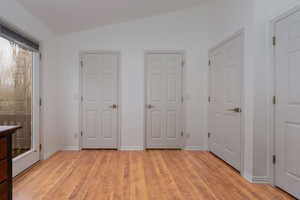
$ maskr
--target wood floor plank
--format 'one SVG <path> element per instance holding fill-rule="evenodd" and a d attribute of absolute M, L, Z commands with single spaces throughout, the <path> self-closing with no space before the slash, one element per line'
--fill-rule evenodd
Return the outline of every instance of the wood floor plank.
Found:
<path fill-rule="evenodd" d="M 194 167 L 188 156 L 184 156 L 184 158 L 176 156 L 179 153 L 175 152 L 166 152 L 169 154 L 165 154 L 165 157 L 170 158 L 170 165 L 176 164 L 176 165 L 181 167 L 181 169 L 182 173 L 186 174 L 186 177 L 196 189 L 198 194 L 197 198 L 211 200 L 217 199 L 216 198 L 214 194 L 210 188 L 209 188 L 200 175 L 196 172 L 197 168 Z"/>
<path fill-rule="evenodd" d="M 171 200 L 174 199 L 182 199 L 183 197 L 179 186 L 176 181 L 176 178 L 169 169 L 166 165 L 166 160 L 164 160 L 161 156 L 161 151 L 149 151 L 153 156 L 153 165 L 157 167 L 159 177 L 158 179 L 160 182 L 160 188 L 161 193 L 163 193 L 165 197 L 165 199 Z M 164 187 L 167 186 L 169 187 Z"/>
<path fill-rule="evenodd" d="M 162 199 L 166 199 L 165 194 L 161 193 L 161 183 L 159 178 L 160 176 L 154 161 L 151 151 L 145 151 L 144 156 L 143 156 L 145 167 L 144 165 L 145 177 L 145 182 L 147 183 L 147 187 L 149 196 L 149 199 L 157 199 L 161 198 Z"/>
<path fill-rule="evenodd" d="M 168 168 L 171 172 L 171 173 L 174 178 L 182 197 L 181 199 L 189 199 L 193 200 L 194 199 L 196 200 L 200 198 L 204 199 L 204 193 L 201 193 L 193 183 L 193 182 L 188 175 L 189 173 L 185 167 L 185 159 L 184 157 L 180 157 L 180 162 L 177 162 L 176 155 L 181 154 L 181 152 L 179 151 L 163 151 L 165 152 L 161 152 L 161 153 L 166 161 Z M 182 174 L 186 174 L 183 177 Z"/>
<path fill-rule="evenodd" d="M 89 184 L 87 188 L 88 188 L 87 194 L 85 195 L 84 199 L 104 199 L 104 197 L 108 195 L 107 194 L 108 191 L 106 190 L 110 175 L 111 174 L 108 174 L 110 167 L 111 169 L 110 163 L 112 159 L 112 151 L 99 151 L 99 154 L 103 156 L 101 162 L 97 166 L 96 173 L 94 177 L 94 179 L 92 179 L 92 185 L 91 183 L 87 183 Z"/>
<path fill-rule="evenodd" d="M 13 196 L 15 200 L 100 200 L 200 200 L 283 200 L 290 200 L 294 198 L 286 193 L 270 185 L 258 184 L 252 184 L 239 175 L 239 173 L 221 160 L 208 152 L 196 151 L 165 150 L 135 151 L 95 150 L 83 150 L 81 151 L 63 151 L 59 152 L 46 161 L 42 161 L 14 180 Z"/>

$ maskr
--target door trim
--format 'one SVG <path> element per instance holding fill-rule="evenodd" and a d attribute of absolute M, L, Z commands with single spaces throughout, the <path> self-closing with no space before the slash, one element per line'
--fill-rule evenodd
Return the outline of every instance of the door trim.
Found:
<path fill-rule="evenodd" d="M 241 110 L 242 108 L 241 117 L 241 142 L 240 140 L 241 148 L 240 147 L 241 154 L 241 167 L 240 174 L 247 179 L 244 168 L 244 163 L 245 143 L 245 85 L 244 81 L 245 81 L 244 75 L 245 69 L 245 62 L 244 58 L 245 54 L 245 32 L 244 28 L 242 28 L 230 36 L 220 42 L 216 45 L 209 49 L 208 54 L 209 60 L 211 59 L 213 51 L 230 41 L 236 38 L 241 36 L 242 38 L 242 56 L 241 77 L 241 91 Z M 210 66 L 208 66 L 208 92 L 208 96 L 210 96 L 210 75 L 211 71 L 209 70 Z M 207 106 L 208 104 L 207 121 L 211 120 L 209 118 L 209 102 L 208 101 Z M 207 137 L 208 152 L 209 150 L 209 142 Z M 208 133 L 209 131 L 209 125 L 208 127 Z"/>
<path fill-rule="evenodd" d="M 269 51 L 270 66 L 268 71 L 270 72 L 268 79 L 269 86 L 268 91 L 269 106 L 267 106 L 268 110 L 267 109 L 269 119 L 268 122 L 269 123 L 268 128 L 269 140 L 268 138 L 269 145 L 268 152 L 269 150 L 268 157 L 269 163 L 270 179 L 271 184 L 275 186 L 276 184 L 276 176 L 275 165 L 273 164 L 272 157 L 275 153 L 276 146 L 275 143 L 276 143 L 275 138 L 276 134 L 275 123 L 275 115 L 276 117 L 275 107 L 277 106 L 272 103 L 273 96 L 276 96 L 276 61 L 275 48 L 273 45 L 272 40 L 273 38 L 276 34 L 276 23 L 286 18 L 295 13 L 300 11 L 300 5 L 298 2 L 297 4 L 290 8 L 279 14 L 270 21 L 269 26 L 269 37 L 268 35 L 269 43 L 269 47 L 268 45 Z"/>
<path fill-rule="evenodd" d="M 43 108 L 40 104 L 41 92 L 41 77 L 42 63 L 40 57 L 40 52 L 33 52 L 32 69 L 32 114 L 31 118 L 32 122 L 31 133 L 31 149 L 28 151 L 12 159 L 13 164 L 12 171 L 13 169 L 12 176 L 14 177 L 21 173 L 32 166 L 37 162 L 41 160 L 41 152 L 39 146 L 41 144 L 41 140 L 43 136 L 41 133 L 42 123 L 41 125 L 42 120 L 41 120 Z"/>
<path fill-rule="evenodd" d="M 79 123 L 78 136 L 79 140 L 78 149 L 81 150 L 82 148 L 83 143 L 82 141 L 83 139 L 81 135 L 82 130 L 83 126 L 82 121 L 83 123 L 83 107 L 81 99 L 81 96 L 83 96 L 83 73 L 81 65 L 82 57 L 86 54 L 114 54 L 118 56 L 117 76 L 118 84 L 117 82 L 118 88 L 118 96 L 117 100 L 118 110 L 117 116 L 118 114 L 118 119 L 117 126 L 118 124 L 117 133 L 117 149 L 120 150 L 121 144 L 121 132 L 122 128 L 121 113 L 122 113 L 121 96 L 122 87 L 121 80 L 121 51 L 115 50 L 80 50 L 79 53 L 78 67 L 79 73 L 79 95 L 77 99 L 78 99 L 79 111 L 79 117 L 78 115 Z"/>
<path fill-rule="evenodd" d="M 184 149 L 186 140 L 186 117 L 185 119 L 186 113 L 186 102 L 185 98 L 186 84 L 186 77 L 185 73 L 186 69 L 186 54 L 185 50 L 145 50 L 144 53 L 144 98 L 142 106 L 143 116 L 144 117 L 143 124 L 143 132 L 144 130 L 143 139 L 143 147 L 146 151 L 147 147 L 147 130 L 146 126 L 147 122 L 147 111 L 146 107 L 147 103 L 147 65 L 146 56 L 149 54 L 180 54 L 184 63 L 184 65 L 182 68 L 182 74 L 181 72 L 182 79 L 181 90 L 181 94 L 184 100 L 182 104 L 181 105 L 181 112 L 182 126 L 183 136 L 180 141 L 181 145 L 180 144 L 180 149 Z"/>

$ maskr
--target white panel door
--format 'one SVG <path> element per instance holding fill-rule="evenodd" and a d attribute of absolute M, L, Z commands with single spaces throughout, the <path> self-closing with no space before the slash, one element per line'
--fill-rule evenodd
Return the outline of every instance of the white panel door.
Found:
<path fill-rule="evenodd" d="M 277 44 L 275 49 L 276 67 L 276 88 L 277 102 L 275 110 L 275 152 L 277 157 L 277 161 L 275 169 L 275 179 L 276 185 L 292 194 L 298 198 L 300 198 L 300 155 L 299 157 L 300 149 L 300 11 L 299 11 L 291 15 L 276 23 L 276 30 Z"/>
<path fill-rule="evenodd" d="M 241 100 L 242 78 L 242 66 L 243 38 L 242 33 L 216 48 L 210 53 L 210 70 L 209 77 L 210 75 L 209 91 L 210 95 L 209 114 L 209 150 L 218 156 L 238 170 L 241 168 Z"/>
<path fill-rule="evenodd" d="M 181 148 L 182 130 L 182 71 L 183 55 L 179 53 L 146 53 L 146 80 L 146 108 L 147 112 L 146 119 L 146 132 L 147 148 L 152 149 L 158 148 L 161 149 L 177 149 Z"/>
<path fill-rule="evenodd" d="M 117 148 L 118 138 L 118 76 L 119 54 L 115 53 L 87 53 L 82 56 L 83 67 L 82 68 L 82 91 L 83 95 L 82 104 L 82 126 L 83 130 L 82 143 L 82 148 L 101 149 L 112 149 Z"/>

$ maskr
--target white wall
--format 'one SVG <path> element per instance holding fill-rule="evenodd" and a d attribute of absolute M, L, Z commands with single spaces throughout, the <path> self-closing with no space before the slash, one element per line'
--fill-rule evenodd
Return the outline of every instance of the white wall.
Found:
<path fill-rule="evenodd" d="M 270 129 L 270 110 L 272 102 L 272 95 L 273 97 L 271 81 L 272 78 L 270 60 L 270 52 L 271 38 L 270 21 L 284 12 L 296 5 L 300 3 L 300 0 L 256 0 L 254 17 L 255 23 L 255 66 L 255 99 L 254 144 L 254 170 L 253 175 L 256 182 L 268 183 L 272 182 L 272 171 L 271 156 L 273 151 L 270 137 L 273 134 Z"/>
<path fill-rule="evenodd" d="M 270 62 L 270 46 L 271 42 L 270 29 L 270 21 L 276 16 L 300 3 L 300 0 L 257 0 L 251 1 L 231 0 L 229 1 L 216 1 L 210 5 L 211 15 L 209 18 L 211 26 L 209 30 L 209 46 L 213 46 L 240 28 L 244 26 L 246 35 L 245 46 L 245 68 L 244 77 L 246 103 L 245 101 L 246 112 L 245 121 L 246 123 L 244 128 L 246 137 L 245 152 L 245 175 L 248 179 L 258 183 L 272 183 L 273 173 L 272 156 L 273 149 L 271 138 L 272 133 L 270 126 L 270 109 L 272 105 L 272 89 L 271 80 L 272 78 Z"/>
<path fill-rule="evenodd" d="M 42 58 L 41 75 L 41 83 L 42 111 L 41 122 L 42 130 L 43 158 L 46 159 L 61 148 L 60 145 L 60 136 L 57 127 L 57 121 L 58 115 L 57 110 L 58 106 L 57 93 L 57 76 L 58 72 L 57 57 L 58 57 L 57 50 L 57 44 L 55 39 L 48 39 L 43 42 Z"/>
<path fill-rule="evenodd" d="M 185 94 L 186 100 L 186 133 L 190 135 L 186 140 L 186 147 L 190 149 L 207 149 L 206 136 L 207 138 L 206 115 L 207 93 L 207 84 L 206 80 L 207 72 L 207 28 L 206 7 L 205 5 L 200 8 L 191 9 L 184 11 L 172 13 L 166 15 L 147 18 L 126 23 L 118 24 L 83 32 L 75 33 L 60 37 L 58 40 L 59 46 L 59 64 L 60 68 L 59 95 L 60 104 L 59 109 L 59 122 L 58 127 L 59 132 L 62 136 L 61 143 L 64 149 L 74 149 L 78 148 L 79 142 L 79 54 L 80 50 L 117 50 L 121 51 L 121 120 L 121 149 L 138 149 L 143 148 L 144 144 L 143 133 L 144 135 L 144 50 L 186 50 L 186 90 Z"/>
<path fill-rule="evenodd" d="M 57 59 L 55 54 L 56 50 L 55 43 L 53 43 L 52 38 L 54 37 L 51 31 L 42 23 L 28 12 L 14 0 L 2 0 L 0 7 L 0 19 L 1 21 L 10 25 L 14 28 L 26 35 L 34 39 L 39 41 L 41 45 L 43 55 L 46 55 L 41 64 L 41 74 L 42 78 L 41 83 L 41 87 L 42 97 L 44 100 L 42 116 L 41 115 L 42 123 L 41 133 L 42 139 L 42 144 L 44 144 L 43 153 L 43 157 L 46 158 L 55 152 L 59 149 L 56 127 L 56 113 L 55 113 L 57 105 L 55 100 L 56 92 L 56 67 L 55 62 Z"/>
<path fill-rule="evenodd" d="M 243 113 L 244 124 L 242 128 L 244 133 L 244 165 L 243 174 L 248 180 L 252 181 L 253 167 L 253 114 L 254 100 L 253 96 L 254 92 L 254 83 L 253 85 L 254 73 L 253 64 L 254 60 L 253 49 L 254 39 L 253 35 L 254 23 L 253 19 L 254 5 L 254 1 L 232 0 L 227 0 L 225 1 L 211 1 L 210 8 L 209 23 L 210 25 L 208 37 L 210 43 L 208 47 L 212 48 L 238 31 L 243 30 L 245 34 L 244 51 L 244 72 L 243 70 L 244 78 L 243 86 L 244 96 L 244 104 Z"/>
<path fill-rule="evenodd" d="M 121 65 L 122 101 L 121 99 L 122 123 L 121 132 L 122 136 L 121 145 L 122 149 L 139 149 L 143 147 L 144 121 L 144 50 L 186 50 L 186 70 L 186 133 L 190 136 L 186 138 L 186 145 L 188 149 L 207 149 L 207 53 L 209 49 L 243 27 L 245 31 L 245 78 L 244 82 L 245 92 L 245 151 L 245 175 L 250 181 L 254 175 L 254 181 L 261 182 L 268 182 L 272 177 L 271 152 L 269 118 L 269 111 L 271 94 L 269 52 L 269 22 L 272 18 L 293 5 L 297 4 L 300 0 L 228 0 L 224 1 L 212 0 L 202 6 L 160 16 L 152 17 L 129 22 L 61 36 L 54 39 L 50 30 L 20 6 L 13 0 L 3 0 L 0 6 L 0 18 L 40 41 L 43 48 L 42 84 L 43 110 L 42 122 L 43 128 L 44 156 L 48 157 L 61 147 L 65 149 L 77 149 L 79 145 L 79 54 L 80 50 L 120 50 L 122 56 Z"/>
<path fill-rule="evenodd" d="M 122 108 L 121 149 L 139 149 L 143 147 L 144 121 L 144 50 L 186 50 L 186 72 L 186 133 L 191 136 L 186 138 L 186 149 L 202 149 L 207 150 L 207 94 L 208 50 L 219 42 L 225 39 L 242 28 L 245 30 L 245 113 L 245 155 L 244 176 L 252 181 L 253 167 L 253 144 L 254 70 L 253 66 L 254 60 L 254 38 L 253 1 L 232 0 L 222 1 L 212 0 L 207 4 L 194 8 L 168 14 L 100 28 L 62 36 L 58 38 L 60 76 L 59 77 L 59 115 L 58 132 L 62 135 L 61 144 L 64 149 L 78 149 L 79 143 L 79 54 L 80 50 L 120 50 L 122 55 L 121 68 L 122 96 L 121 104 Z"/>
<path fill-rule="evenodd" d="M 41 41 L 49 38 L 53 36 L 50 30 L 36 18 L 33 16 L 26 10 L 14 0 L 1 0 L 0 13 L 0 20 L 8 23 L 13 26 L 37 40 Z"/>

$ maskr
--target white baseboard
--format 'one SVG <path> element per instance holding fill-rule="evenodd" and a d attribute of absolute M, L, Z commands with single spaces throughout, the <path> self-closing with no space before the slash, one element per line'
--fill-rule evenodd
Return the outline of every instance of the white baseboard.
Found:
<path fill-rule="evenodd" d="M 118 149 L 122 151 L 140 151 L 144 150 L 144 147 L 142 146 L 122 146 Z"/>
<path fill-rule="evenodd" d="M 53 156 L 53 153 L 47 152 L 46 154 L 45 152 L 41 159 L 42 160 L 47 160 L 52 154 Z"/>
<path fill-rule="evenodd" d="M 251 183 L 253 183 L 253 176 L 249 174 L 245 173 L 240 175 L 242 175 L 242 177 L 243 177 L 248 181 Z"/>
<path fill-rule="evenodd" d="M 272 179 L 269 177 L 260 177 L 254 176 L 253 179 L 253 183 L 260 184 L 272 184 Z"/>
<path fill-rule="evenodd" d="M 186 146 L 185 145 L 184 150 L 191 151 L 207 151 L 201 147 L 203 146 Z"/>
<path fill-rule="evenodd" d="M 78 146 L 64 146 L 60 149 L 62 150 L 69 151 L 76 151 L 80 150 L 80 147 Z"/>
<path fill-rule="evenodd" d="M 118 149 L 124 151 L 133 151 L 140 150 L 138 151 L 144 150 L 144 147 L 142 146 L 122 146 Z M 79 146 L 64 146 L 60 149 L 62 150 L 69 151 L 77 151 L 81 149 Z"/>
<path fill-rule="evenodd" d="M 56 149 L 56 150 L 49 152 L 45 152 L 42 158 L 40 159 L 45 160 L 46 160 L 52 156 L 53 155 L 61 149 Z"/>

